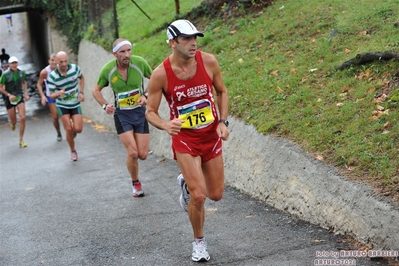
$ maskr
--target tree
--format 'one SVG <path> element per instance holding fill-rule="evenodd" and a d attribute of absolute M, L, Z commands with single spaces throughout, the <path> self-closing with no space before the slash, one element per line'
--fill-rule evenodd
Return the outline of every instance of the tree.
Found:
<path fill-rule="evenodd" d="M 175 0 L 175 2 L 176 14 L 180 14 L 180 5 L 179 0 Z"/>

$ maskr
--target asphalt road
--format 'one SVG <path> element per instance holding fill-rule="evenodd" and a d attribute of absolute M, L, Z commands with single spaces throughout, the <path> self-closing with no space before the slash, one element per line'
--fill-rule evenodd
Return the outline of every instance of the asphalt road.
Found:
<path fill-rule="evenodd" d="M 174 161 L 150 155 L 148 159 L 140 162 L 140 177 L 146 196 L 142 198 L 132 198 L 131 184 L 125 165 L 125 151 L 116 134 L 104 130 L 100 125 L 94 125 L 87 118 L 82 133 L 77 136 L 76 143 L 79 158 L 78 162 L 71 162 L 68 145 L 65 140 L 58 143 L 47 107 L 42 107 L 35 93 L 27 104 L 27 121 L 25 137 L 28 147 L 23 149 L 18 146 L 18 123 L 16 132 L 10 130 L 4 105 L 0 102 L 0 266 L 63 265 L 91 265 L 95 266 L 112 265 L 193 265 L 198 263 L 191 262 L 191 250 L 192 232 L 187 215 L 180 207 L 178 201 L 180 192 L 175 180 L 180 171 Z M 282 211 L 278 210 L 226 186 L 223 199 L 218 203 L 207 201 L 205 230 L 211 259 L 206 265 L 269 265 L 284 266 L 323 265 L 341 250 L 357 250 L 346 237 L 332 235 L 329 231 L 302 221 Z M 21 44 L 20 36 L 24 36 L 21 22 L 15 13 L 13 32 L 1 40 L 1 45 L 8 45 L 7 52 L 20 57 L 20 65 L 29 64 L 29 56 L 23 54 L 23 45 L 10 45 L 14 42 Z M 387 265 L 380 261 L 373 261 L 369 258 L 340 257 L 342 265 Z"/>

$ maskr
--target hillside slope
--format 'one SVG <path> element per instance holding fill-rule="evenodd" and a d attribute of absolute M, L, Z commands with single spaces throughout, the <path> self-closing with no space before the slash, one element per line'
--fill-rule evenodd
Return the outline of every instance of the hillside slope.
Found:
<path fill-rule="evenodd" d="M 395 37 L 399 32 L 399 6 L 392 0 L 375 5 L 375 1 L 367 0 L 361 2 L 337 0 L 330 4 L 314 0 L 306 1 L 204 1 L 202 5 L 188 12 L 185 17 L 193 21 L 205 34 L 205 38 L 199 38 L 199 49 L 215 54 L 219 60 L 230 95 L 230 113 L 245 122 L 255 126 L 259 132 L 287 139 L 301 146 L 319 160 L 341 169 L 342 174 L 354 181 L 370 184 L 377 192 L 399 202 L 399 185 L 398 134 L 399 130 L 398 99 L 392 96 L 398 93 L 398 74 L 399 61 L 395 59 L 373 61 L 365 64 L 353 65 L 342 70 L 335 69 L 343 63 L 365 53 L 390 51 L 395 54 L 399 49 L 399 43 Z M 135 44 L 135 53 L 143 55 L 155 68 L 169 52 L 165 39 L 165 32 L 156 32 Z"/>

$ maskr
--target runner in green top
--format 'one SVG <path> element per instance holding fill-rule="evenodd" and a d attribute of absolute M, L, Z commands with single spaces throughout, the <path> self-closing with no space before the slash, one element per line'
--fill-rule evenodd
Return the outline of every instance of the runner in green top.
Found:
<path fill-rule="evenodd" d="M 14 56 L 9 57 L 9 68 L 1 75 L 0 82 L 0 92 L 7 97 L 5 97 L 5 105 L 10 119 L 11 125 L 11 130 L 15 130 L 15 126 L 17 122 L 16 113 L 16 109 L 18 112 L 20 123 L 20 140 L 19 145 L 23 148 L 28 146 L 23 140 L 24 133 L 25 127 L 25 115 L 26 111 L 25 106 L 25 101 L 29 100 L 28 90 L 27 89 L 26 76 L 25 72 L 18 69 L 18 59 Z"/>
<path fill-rule="evenodd" d="M 113 44 L 113 55 L 116 57 L 103 66 L 100 72 L 99 77 L 93 91 L 93 96 L 109 116 L 113 113 L 116 130 L 127 151 L 127 159 L 126 164 L 132 180 L 133 197 L 140 197 L 145 196 L 138 178 L 138 159 L 144 160 L 148 157 L 149 139 L 149 127 L 145 115 L 147 100 L 146 101 L 145 78 L 150 78 L 152 70 L 148 63 L 141 57 L 132 55 L 132 46 L 130 42 L 125 39 L 119 38 Z M 101 92 L 102 89 L 108 86 L 113 90 L 114 98 L 114 103 L 108 103 L 104 98 Z"/>

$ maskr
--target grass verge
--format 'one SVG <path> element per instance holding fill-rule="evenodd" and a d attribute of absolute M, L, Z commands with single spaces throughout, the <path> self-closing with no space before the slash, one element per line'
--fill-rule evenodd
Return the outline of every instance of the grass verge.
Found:
<path fill-rule="evenodd" d="M 215 54 L 219 61 L 230 96 L 230 114 L 256 127 L 259 132 L 285 138 L 299 145 L 318 159 L 341 169 L 343 174 L 354 180 L 368 183 L 377 191 L 398 201 L 399 187 L 398 133 L 399 129 L 398 101 L 388 100 L 391 95 L 397 93 L 399 60 L 377 61 L 361 65 L 355 65 L 339 71 L 335 68 L 358 54 L 389 51 L 398 52 L 399 48 L 399 7 L 396 0 L 386 0 L 376 5 L 374 0 L 353 1 L 337 0 L 329 3 L 315 0 L 284 0 L 274 2 L 270 5 L 269 1 L 235 1 L 237 5 L 229 6 L 219 1 L 208 14 L 199 6 L 201 1 L 182 1 L 182 15 L 187 15 L 205 34 L 205 38 L 199 38 L 199 49 Z M 136 1 L 152 17 L 151 22 L 127 0 L 119 0 L 117 6 L 120 25 L 120 35 L 134 42 L 134 53 L 145 57 L 154 68 L 170 53 L 166 40 L 165 31 L 153 34 L 156 29 L 175 19 L 174 1 Z"/>

